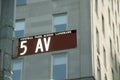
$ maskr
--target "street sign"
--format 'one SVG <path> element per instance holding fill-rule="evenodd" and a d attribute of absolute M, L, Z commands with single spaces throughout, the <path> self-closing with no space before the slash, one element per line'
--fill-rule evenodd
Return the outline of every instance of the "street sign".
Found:
<path fill-rule="evenodd" d="M 77 44 L 76 34 L 76 30 L 68 30 L 70 31 L 65 31 L 61 32 L 51 33 L 40 35 L 32 36 L 23 38 L 19 38 L 18 45 L 18 56 L 21 56 L 30 55 L 44 53 L 54 51 L 63 50 L 67 49 L 76 48 Z"/>

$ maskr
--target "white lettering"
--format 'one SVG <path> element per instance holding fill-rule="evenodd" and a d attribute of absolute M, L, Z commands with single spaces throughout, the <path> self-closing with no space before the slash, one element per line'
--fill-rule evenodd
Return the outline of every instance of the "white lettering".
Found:
<path fill-rule="evenodd" d="M 38 53 L 39 48 L 40 49 L 42 53 L 44 50 L 46 51 L 50 50 L 49 49 L 51 38 L 52 37 L 47 37 L 49 38 L 43 38 L 43 42 L 42 44 L 42 40 L 40 39 L 38 39 L 37 44 L 35 51 L 35 53 Z M 43 45 L 44 43 L 45 49 L 43 49 Z"/>
<path fill-rule="evenodd" d="M 49 36 L 47 41 L 45 37 L 44 40 L 45 50 L 48 51 L 49 49 L 51 37 L 50 38 Z"/>
<path fill-rule="evenodd" d="M 41 52 L 43 52 L 43 47 L 41 39 L 38 39 L 37 45 L 35 51 L 36 54 L 40 48 Z"/>
<path fill-rule="evenodd" d="M 27 46 L 24 44 L 28 42 L 26 41 L 21 41 L 20 48 L 23 48 L 25 50 L 21 53 L 19 54 L 21 55 L 25 55 L 25 54 L 27 51 Z"/>

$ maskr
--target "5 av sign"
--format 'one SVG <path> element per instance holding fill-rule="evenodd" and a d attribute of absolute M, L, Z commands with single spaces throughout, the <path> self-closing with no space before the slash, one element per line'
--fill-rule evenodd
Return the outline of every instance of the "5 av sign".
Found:
<path fill-rule="evenodd" d="M 36 45 L 34 53 L 38 53 L 38 51 L 43 52 L 50 50 L 49 49 L 51 38 L 52 37 L 45 37 L 47 38 L 43 38 L 37 39 Z M 20 46 L 21 49 L 24 49 L 23 52 L 20 53 L 20 55 L 25 55 L 28 49 L 27 44 L 28 41 L 26 39 L 25 41 L 21 41 Z M 35 41 L 36 41 L 36 40 L 35 39 Z M 32 45 L 31 44 L 31 46 L 32 46 Z M 44 46 L 43 47 L 43 45 L 44 45 Z"/>
<path fill-rule="evenodd" d="M 19 40 L 18 47 L 18 56 L 29 55 L 43 53 L 53 51 L 68 49 L 75 48 L 77 45 L 76 34 L 76 30 L 71 30 L 69 31 L 59 32 L 55 33 L 51 33 L 42 35 L 38 35 L 24 38 L 20 38 Z"/>

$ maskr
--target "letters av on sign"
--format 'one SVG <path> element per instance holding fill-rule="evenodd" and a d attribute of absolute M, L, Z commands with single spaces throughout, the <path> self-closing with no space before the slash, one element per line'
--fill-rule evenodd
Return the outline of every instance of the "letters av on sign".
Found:
<path fill-rule="evenodd" d="M 76 48 L 77 44 L 76 35 L 76 30 L 71 30 L 69 31 L 59 32 L 55 33 L 51 33 L 42 35 L 38 35 L 24 38 L 20 38 L 19 40 L 18 47 L 18 56 L 29 55 L 37 54 L 42 53 L 54 51 L 63 50 L 67 49 Z"/>

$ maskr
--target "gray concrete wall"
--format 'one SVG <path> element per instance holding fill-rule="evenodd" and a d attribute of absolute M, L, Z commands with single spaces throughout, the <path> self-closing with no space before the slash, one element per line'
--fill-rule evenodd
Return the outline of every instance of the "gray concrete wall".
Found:
<path fill-rule="evenodd" d="M 81 67 L 81 75 L 82 77 L 87 76 L 92 76 L 92 60 L 91 45 L 91 18 L 90 14 L 91 16 L 90 9 L 91 6 L 90 5 L 90 0 L 80 0 L 80 18 L 79 16 L 80 20 L 80 27 L 81 39 L 80 37 L 81 42 L 80 47 L 81 45 L 80 50 L 81 50 L 80 53 L 81 53 L 80 57 L 81 63 L 80 61 Z"/>

